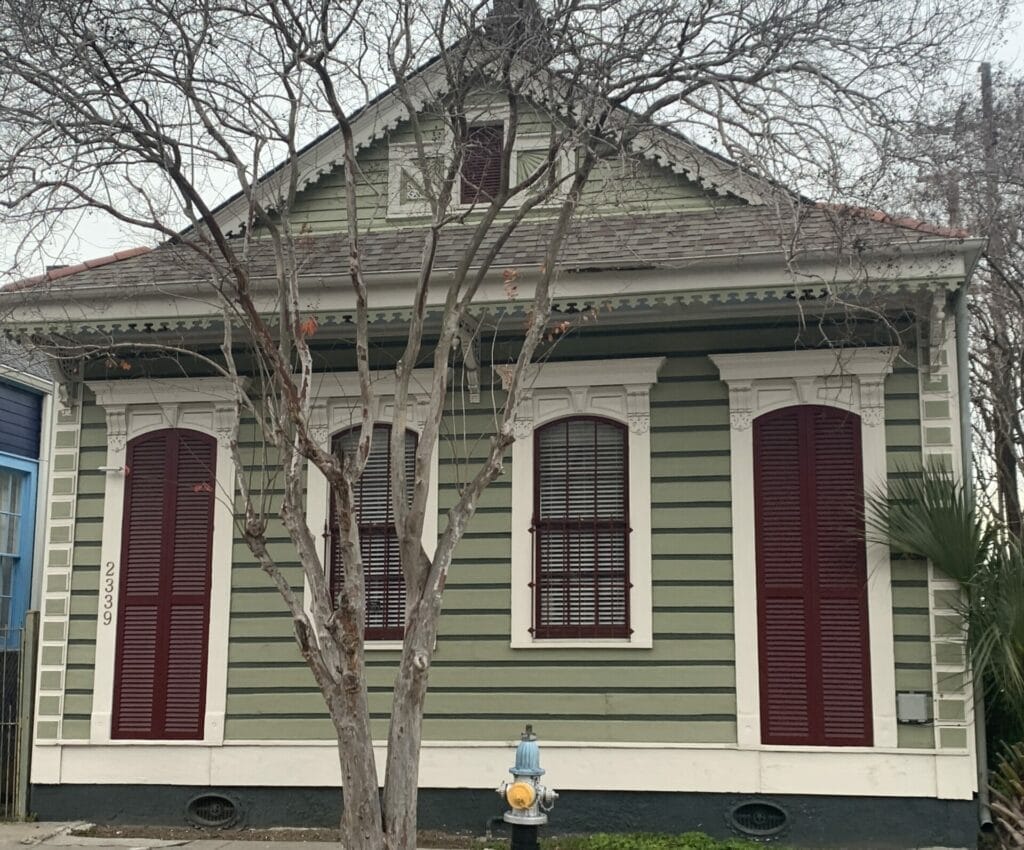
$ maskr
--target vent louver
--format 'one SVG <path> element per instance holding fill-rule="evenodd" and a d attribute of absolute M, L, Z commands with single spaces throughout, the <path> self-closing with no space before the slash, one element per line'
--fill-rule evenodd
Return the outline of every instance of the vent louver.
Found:
<path fill-rule="evenodd" d="M 731 828 L 744 836 L 762 839 L 778 836 L 789 826 L 789 816 L 782 807 L 772 802 L 761 800 L 747 800 L 734 805 L 729 811 L 727 819 Z"/>
<path fill-rule="evenodd" d="M 193 798 L 188 804 L 186 811 L 186 819 L 194 825 L 203 827 L 226 828 L 236 824 L 240 812 L 234 801 L 222 795 L 216 794 L 205 794 Z"/>

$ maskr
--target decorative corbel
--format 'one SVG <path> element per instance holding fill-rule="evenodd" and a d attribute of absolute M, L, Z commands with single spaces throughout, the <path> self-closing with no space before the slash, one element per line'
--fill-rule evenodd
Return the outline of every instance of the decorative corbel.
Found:
<path fill-rule="evenodd" d="M 59 414 L 65 416 L 72 415 L 80 401 L 82 358 L 69 358 L 60 356 L 57 351 L 46 354 L 47 367 L 56 385 L 56 398 Z"/>
<path fill-rule="evenodd" d="M 480 321 L 467 314 L 460 321 L 456 338 L 459 347 L 462 353 L 463 366 L 471 403 L 478 403 L 480 399 L 480 381 L 479 360 L 477 345 Z"/>
<path fill-rule="evenodd" d="M 410 423 L 414 428 L 418 434 L 422 434 L 423 430 L 425 426 L 429 407 L 430 396 L 423 394 L 414 394 L 410 396 L 411 404 L 409 414 Z"/>
<path fill-rule="evenodd" d="M 214 425 L 217 440 L 220 446 L 229 450 L 235 437 L 238 417 L 238 412 L 235 406 L 218 404 L 214 409 Z"/>
<path fill-rule="evenodd" d="M 860 379 L 860 388 L 861 415 L 863 423 L 871 427 L 876 427 L 882 424 L 885 418 L 884 380 L 870 380 Z"/>
<path fill-rule="evenodd" d="M 510 388 L 511 383 L 515 368 L 514 364 L 499 364 L 492 367 L 494 372 L 498 375 L 501 381 L 501 388 L 506 391 Z"/>
<path fill-rule="evenodd" d="M 113 460 L 121 460 L 123 457 L 111 458 L 110 455 L 123 456 L 126 449 L 127 439 L 127 411 L 124 405 L 110 405 L 105 407 L 107 435 L 108 457 L 108 464 Z"/>
<path fill-rule="evenodd" d="M 532 417 L 528 418 L 518 416 L 513 420 L 512 427 L 513 436 L 517 439 L 524 439 L 528 437 L 533 433 L 534 427 L 534 421 Z"/>
<path fill-rule="evenodd" d="M 628 427 L 632 433 L 639 434 L 648 433 L 650 426 L 650 386 L 626 386 L 626 402 Z"/>
<path fill-rule="evenodd" d="M 947 318 L 945 292 L 940 291 L 935 294 L 931 302 L 928 327 L 929 334 L 928 363 L 929 371 L 933 372 L 941 368 L 941 352 L 946 340 L 947 330 Z"/>
<path fill-rule="evenodd" d="M 730 415 L 730 426 L 732 430 L 744 431 L 751 428 L 753 417 L 753 390 L 751 381 L 732 381 L 729 385 Z"/>
<path fill-rule="evenodd" d="M 328 450 L 329 431 L 329 421 L 327 405 L 325 402 L 316 402 L 311 406 L 309 417 L 309 431 L 310 435 L 320 448 L 324 450 Z"/>

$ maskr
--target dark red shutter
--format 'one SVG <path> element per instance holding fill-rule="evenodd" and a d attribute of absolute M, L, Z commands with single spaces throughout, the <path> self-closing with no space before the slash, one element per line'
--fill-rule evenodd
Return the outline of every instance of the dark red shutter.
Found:
<path fill-rule="evenodd" d="M 871 746 L 872 730 L 865 554 L 863 527 L 863 483 L 859 416 L 830 407 L 809 405 L 785 408 L 757 418 L 754 429 L 754 473 L 762 742 L 768 744 L 803 744 L 833 746 Z"/>
<path fill-rule="evenodd" d="M 129 472 L 126 482 L 112 732 L 113 738 L 168 739 L 202 739 L 204 727 L 210 576 L 216 476 L 216 442 L 212 437 L 192 431 L 169 429 L 148 434 L 129 443 L 127 457 Z"/>
<path fill-rule="evenodd" d="M 363 562 L 366 599 L 366 627 L 365 636 L 367 640 L 401 640 L 404 633 L 405 611 L 405 584 L 401 566 L 399 542 L 395 528 L 392 498 L 390 444 L 391 427 L 387 425 L 377 425 L 374 429 L 371 451 L 355 491 L 361 557 Z M 330 589 L 335 602 L 343 584 L 344 570 L 336 512 L 332 498 L 330 508 Z M 411 499 L 415 470 L 416 433 L 407 430 L 405 444 L 405 470 L 408 494 Z M 359 428 L 354 428 L 334 436 L 333 451 L 339 456 L 355 447 L 359 437 Z"/>
<path fill-rule="evenodd" d="M 629 637 L 629 549 L 627 431 L 621 423 L 590 417 L 578 417 L 549 423 L 535 432 L 535 494 L 532 532 L 534 536 L 534 636 L 540 638 L 593 637 Z"/>
<path fill-rule="evenodd" d="M 461 188 L 461 202 L 465 204 L 487 202 L 497 195 L 501 184 L 503 141 L 503 127 L 499 125 L 468 127 L 463 160 Z"/>

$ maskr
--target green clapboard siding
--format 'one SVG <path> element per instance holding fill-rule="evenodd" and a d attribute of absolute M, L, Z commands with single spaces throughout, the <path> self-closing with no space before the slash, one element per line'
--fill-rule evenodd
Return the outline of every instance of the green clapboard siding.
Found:
<path fill-rule="evenodd" d="M 711 196 L 695 183 L 659 164 L 638 155 L 605 158 L 598 162 L 584 191 L 581 206 L 588 213 L 633 211 L 638 212 L 657 212 L 708 208 L 714 205 L 739 203 L 736 199 Z M 405 215 L 388 218 L 388 200 L 395 187 L 389 185 L 389 150 L 391 144 L 407 144 L 415 140 L 407 121 L 358 152 L 357 204 L 360 220 L 367 228 L 376 230 L 427 224 L 428 218 Z M 334 232 L 344 230 L 346 223 L 344 174 L 338 165 L 299 193 L 290 212 L 293 223 L 314 232 Z M 550 127 L 549 118 L 524 106 L 520 119 L 519 135 L 548 134 Z M 425 137 L 442 136 L 440 123 L 435 119 L 421 123 Z M 533 217 L 553 216 L 557 207 L 547 206 L 532 212 Z M 478 219 L 481 215 L 475 212 L 469 218 Z"/>
<path fill-rule="evenodd" d="M 452 566 L 433 667 L 424 733 L 427 739 L 462 740 L 513 738 L 526 720 L 535 723 L 546 738 L 635 742 L 731 743 L 736 739 L 728 396 L 707 353 L 736 350 L 737 332 L 742 331 L 745 348 L 767 351 L 792 349 L 796 329 L 774 321 L 733 327 L 649 328 L 620 334 L 596 327 L 565 342 L 559 356 L 600 358 L 603 351 L 668 358 L 651 398 L 654 646 L 651 650 L 607 649 L 512 650 L 509 645 L 510 460 L 505 475 L 488 490 Z M 334 734 L 316 687 L 295 646 L 291 623 L 276 592 L 239 537 L 233 551 L 226 736 L 230 740 L 331 739 Z M 103 502 L 105 444 L 103 412 L 88 404 L 84 414 L 69 636 L 65 730 L 89 730 Z M 893 573 L 897 689 L 931 690 L 926 571 L 921 563 L 897 561 Z M 440 448 L 440 519 L 487 449 L 477 435 L 491 422 L 487 392 L 482 402 L 446 424 Z M 886 434 L 891 472 L 920 457 L 916 372 L 903 366 L 887 381 Z M 398 652 L 371 649 L 367 660 L 375 734 L 383 737 Z M 303 577 L 283 528 L 275 521 L 270 527 L 269 553 L 283 565 L 293 589 L 301 593 Z M 300 199 L 312 216 L 335 208 L 321 193 L 339 188 L 335 175 L 328 175 Z M 900 728 L 900 747 L 932 746 L 924 731 Z M 260 452 L 254 431 L 243 426 L 243 458 L 254 464 Z"/>

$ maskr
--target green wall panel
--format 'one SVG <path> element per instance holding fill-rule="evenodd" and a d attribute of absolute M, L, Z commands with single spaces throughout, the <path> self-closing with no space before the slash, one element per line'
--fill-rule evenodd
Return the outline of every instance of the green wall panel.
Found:
<path fill-rule="evenodd" d="M 452 567 L 433 667 L 424 736 L 451 740 L 514 737 L 524 721 L 534 721 L 547 738 L 652 742 L 734 743 L 735 695 L 728 395 L 706 353 L 735 350 L 739 331 L 752 350 L 791 350 L 796 330 L 774 320 L 736 327 L 648 328 L 614 336 L 605 328 L 590 328 L 558 349 L 561 357 L 597 357 L 611 343 L 618 355 L 668 357 L 652 396 L 652 559 L 655 643 L 652 649 L 580 649 L 512 650 L 509 645 L 510 458 L 505 475 L 488 490 Z M 291 623 L 274 588 L 239 537 L 233 551 L 226 735 L 229 740 L 330 739 L 333 735 L 317 689 L 294 644 Z M 84 410 L 69 631 L 65 731 L 82 728 L 87 736 L 91 697 L 103 504 L 105 427 L 102 412 L 88 404 Z M 921 563 L 896 561 L 893 572 L 896 678 L 899 689 L 930 690 L 926 571 Z M 441 438 L 439 495 L 442 529 L 445 510 L 482 458 L 486 444 L 471 435 L 490 423 L 490 395 L 485 390 L 482 402 L 446 428 L 456 434 L 464 422 L 472 439 Z M 886 384 L 887 444 L 891 471 L 921 456 L 915 371 L 901 368 Z M 383 737 L 397 651 L 369 651 L 368 665 L 376 732 Z M 283 564 L 292 587 L 301 592 L 302 574 L 282 525 L 271 523 L 270 554 Z M 259 455 L 257 436 L 248 425 L 242 429 L 244 458 L 253 462 Z M 929 746 L 919 730 L 900 727 L 900 747 Z M 309 216 L 325 216 L 331 204 L 306 193 Z M 331 176 L 317 183 L 316 192 L 339 189 Z"/>

